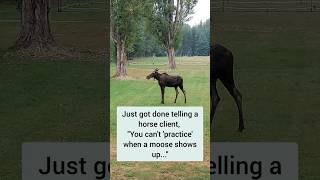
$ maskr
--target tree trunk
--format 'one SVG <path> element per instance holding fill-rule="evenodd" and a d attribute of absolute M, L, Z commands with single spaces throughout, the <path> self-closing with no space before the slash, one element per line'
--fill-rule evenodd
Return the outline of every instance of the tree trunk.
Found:
<path fill-rule="evenodd" d="M 125 43 L 123 42 L 118 41 L 117 46 L 117 71 L 115 76 L 118 77 L 125 77 L 127 75 L 125 66 L 126 60 Z"/>
<path fill-rule="evenodd" d="M 167 50 L 167 52 L 169 63 L 169 69 L 176 69 L 175 54 L 174 48 L 173 47 L 169 47 Z"/>
<path fill-rule="evenodd" d="M 21 23 L 22 27 L 17 41 L 16 42 L 15 46 L 17 50 L 29 50 L 36 53 L 47 52 L 53 44 L 55 42 L 51 33 L 49 19 L 49 0 L 23 0 L 22 5 L 22 16 Z"/>

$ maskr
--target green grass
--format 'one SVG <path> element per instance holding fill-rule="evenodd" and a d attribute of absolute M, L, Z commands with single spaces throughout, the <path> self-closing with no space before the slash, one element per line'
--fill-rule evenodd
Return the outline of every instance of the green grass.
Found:
<path fill-rule="evenodd" d="M 9 22 L 0 22 L 0 125 L 0 180 L 17 180 L 21 179 L 21 144 L 24 142 L 32 142 L 36 141 L 45 142 L 97 142 L 109 140 L 109 136 L 106 110 L 109 106 L 105 103 L 108 101 L 107 96 L 108 67 L 105 61 L 101 61 L 103 57 L 77 57 L 66 59 L 45 58 L 37 59 L 10 57 L 2 57 L 9 47 L 13 45 L 16 39 L 20 29 L 20 23 L 15 21 Z M 86 50 L 105 51 L 106 43 L 105 32 L 105 14 L 92 12 L 90 14 L 92 19 L 88 23 L 89 17 L 76 17 L 73 13 L 67 14 L 53 15 L 51 24 L 54 36 L 56 41 L 59 46 L 68 47 L 75 47 L 82 50 Z M 16 11 L 15 7 L 9 4 L 0 4 L 0 20 L 6 20 L 15 19 Z M 70 19 L 82 21 L 83 22 L 57 22 L 58 18 L 63 18 L 62 15 Z M 86 11 L 81 13 L 86 14 Z"/>
<path fill-rule="evenodd" d="M 170 72 L 167 68 L 167 58 L 155 58 L 155 63 L 153 66 L 151 58 L 137 59 L 127 67 L 128 76 L 127 80 L 121 80 L 111 79 L 111 90 L 110 94 L 111 100 L 111 145 L 112 147 L 111 152 L 112 178 L 117 179 L 124 179 L 130 177 L 136 179 L 209 179 L 209 134 L 210 130 L 209 125 L 209 75 L 209 57 L 176 57 L 178 70 Z M 205 114 L 204 117 L 204 162 L 190 163 L 191 162 L 181 163 L 142 163 L 124 163 L 116 162 L 116 110 L 117 106 L 186 106 L 203 106 Z M 181 90 L 176 104 L 173 103 L 175 95 L 175 88 L 166 88 L 165 97 L 165 104 L 161 105 L 160 90 L 157 81 L 151 80 L 146 80 L 146 76 L 152 72 L 156 66 L 162 72 L 167 72 L 170 74 L 178 74 L 182 76 L 184 80 L 184 86 L 187 96 L 187 104 L 185 104 Z M 111 67 L 111 76 L 116 72 L 114 63 Z"/>
<path fill-rule="evenodd" d="M 236 132 L 238 117 L 236 107 L 232 99 L 220 83 L 218 89 L 221 100 L 215 118 L 215 127 L 211 134 L 214 141 L 228 141 L 295 142 L 299 143 L 299 153 L 300 175 L 299 180 L 317 180 L 320 176 L 318 163 L 320 159 L 319 151 L 320 131 L 319 111 L 320 95 L 320 50 L 320 25 L 318 21 L 320 14 L 316 13 L 216 13 L 214 30 L 216 41 L 232 49 L 235 59 L 235 75 L 236 83 L 243 95 L 244 115 L 247 129 L 241 134 Z"/>
<path fill-rule="evenodd" d="M 20 174 L 20 160 L 21 144 L 24 142 L 32 142 L 36 141 L 47 142 L 89 142 L 106 141 L 108 136 L 106 116 L 106 95 L 107 91 L 106 86 L 107 77 L 105 72 L 106 66 L 103 62 L 86 63 L 70 62 L 51 63 L 46 62 L 44 63 L 6 64 L 0 64 L 0 92 L 0 134 L 1 138 L 0 145 L 1 149 L 0 158 L 1 163 L 0 168 L 0 177 L 6 179 L 21 179 Z"/>
<path fill-rule="evenodd" d="M 317 180 L 320 174 L 318 170 L 320 158 L 319 154 L 320 126 L 319 116 L 320 90 L 320 52 L 320 26 L 318 22 L 320 15 L 316 13 L 220 13 L 214 14 L 215 20 L 214 28 L 216 40 L 233 50 L 235 57 L 235 74 L 236 82 L 243 95 L 245 118 L 247 128 L 243 134 L 236 133 L 237 118 L 236 105 L 219 82 L 219 94 L 222 99 L 217 110 L 214 130 L 211 134 L 215 141 L 268 141 L 299 142 L 300 180 Z M 85 59 L 89 62 L 80 62 L 78 58 L 68 59 L 63 61 L 20 59 L 2 59 L 0 65 L 0 179 L 20 179 L 20 165 L 21 143 L 29 141 L 105 141 L 108 135 L 105 111 L 107 90 L 105 84 L 108 78 L 106 73 L 105 64 L 97 59 Z M 106 40 L 102 38 L 105 34 L 105 13 L 100 10 L 69 9 L 69 12 L 52 13 L 52 26 L 54 37 L 59 45 L 104 51 Z M 128 72 L 131 79 L 125 81 L 111 80 L 111 126 L 113 130 L 110 136 L 115 143 L 115 105 L 160 105 L 160 94 L 158 85 L 153 80 L 145 81 L 145 76 L 153 70 L 153 64 L 145 65 L 148 59 L 139 59 L 137 63 L 128 66 Z M 115 148 L 112 144 L 112 175 L 119 178 L 164 179 L 162 178 L 175 179 L 182 176 L 186 179 L 203 179 L 208 178 L 209 166 L 202 163 L 129 163 L 120 164 L 115 162 Z M 168 73 L 182 75 L 185 79 L 188 101 L 188 105 L 203 105 L 207 113 L 209 109 L 208 68 L 205 58 L 182 59 L 177 71 Z M 15 42 L 20 26 L 18 21 L 0 22 L 0 56 Z M 19 16 L 14 5 L 0 3 L 0 20 L 18 20 Z M 208 113 L 205 117 L 205 162 L 209 161 L 209 128 Z M 166 89 L 166 105 L 173 105 L 174 90 Z M 167 72 L 166 59 L 159 59 L 156 66 Z M 176 105 L 184 105 L 181 95 Z M 111 73 L 113 76 L 115 66 L 111 66 Z M 194 63 L 201 62 L 199 66 Z"/>

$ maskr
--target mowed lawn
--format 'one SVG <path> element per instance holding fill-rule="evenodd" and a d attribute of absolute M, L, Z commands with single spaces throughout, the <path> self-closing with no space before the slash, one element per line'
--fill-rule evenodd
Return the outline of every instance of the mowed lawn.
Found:
<path fill-rule="evenodd" d="M 136 59 L 127 66 L 127 70 L 128 76 L 127 80 L 110 79 L 111 90 L 110 94 L 111 100 L 111 127 L 111 179 L 200 179 L 209 179 L 209 156 L 210 151 L 209 146 L 210 133 L 209 122 L 209 115 L 210 109 L 209 102 L 209 57 L 176 57 L 177 69 L 173 71 L 168 70 L 167 61 L 166 57 L 155 58 L 155 63 L 152 65 L 152 58 L 140 58 Z M 117 106 L 203 106 L 204 110 L 204 162 L 143 162 L 121 163 L 116 161 L 116 110 Z M 166 88 L 165 93 L 165 105 L 160 104 L 161 98 L 160 89 L 157 81 L 151 79 L 146 81 L 146 76 L 152 72 L 155 68 L 159 68 L 159 71 L 174 75 L 180 74 L 184 80 L 184 87 L 186 91 L 187 99 L 187 104 L 184 104 L 184 100 L 182 92 L 180 91 L 176 104 L 174 104 L 175 92 L 174 88 Z M 114 62 L 111 66 L 110 76 L 114 75 L 115 71 L 115 66 Z"/>
<path fill-rule="evenodd" d="M 215 118 L 215 126 L 211 134 L 213 141 L 272 142 L 297 142 L 299 146 L 299 156 L 300 174 L 299 180 L 317 180 L 320 176 L 319 166 L 320 158 L 320 130 L 319 112 L 320 98 L 320 17 L 320 13 L 215 13 L 214 29 L 213 29 L 216 41 L 228 47 L 233 51 L 235 59 L 235 76 L 236 82 L 243 96 L 244 116 L 247 129 L 241 134 L 236 132 L 238 117 L 236 106 L 220 82 L 218 90 L 221 100 Z"/>
<path fill-rule="evenodd" d="M 0 4 L 0 109 L 0 180 L 21 180 L 21 146 L 23 142 L 100 142 L 108 140 L 108 133 L 107 95 L 108 67 L 102 56 L 74 57 L 61 59 L 49 58 L 33 59 L 29 58 L 3 57 L 4 52 L 15 42 L 20 29 L 20 24 L 17 20 L 15 5 Z M 75 9 L 73 13 L 53 13 L 51 25 L 54 37 L 58 45 L 64 47 L 74 47 L 81 50 L 105 51 L 106 45 L 105 18 L 105 13 L 94 10 L 89 13 L 95 15 L 90 18 L 85 16 L 79 17 L 74 14 L 81 14 L 80 10 Z M 68 18 L 69 22 L 55 21 L 64 18 Z M 86 14 L 88 10 L 81 13 Z"/>

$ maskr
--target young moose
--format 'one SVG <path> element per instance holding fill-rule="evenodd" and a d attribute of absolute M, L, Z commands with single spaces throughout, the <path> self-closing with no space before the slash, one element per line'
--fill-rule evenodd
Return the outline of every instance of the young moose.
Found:
<path fill-rule="evenodd" d="M 239 91 L 236 87 L 234 82 L 233 73 L 233 55 L 231 51 L 230 51 L 226 48 L 218 44 L 217 44 L 210 48 L 211 60 L 211 66 L 210 64 L 211 70 L 210 78 L 211 88 L 210 94 L 211 98 L 211 103 L 210 124 L 212 127 L 212 122 L 214 117 L 215 111 L 220 99 L 217 92 L 216 83 L 217 79 L 220 79 L 223 84 L 234 99 L 237 105 L 239 113 L 239 125 L 238 129 L 241 133 L 244 129 L 244 126 L 242 108 L 242 96 Z"/>
<path fill-rule="evenodd" d="M 160 87 L 161 91 L 162 100 L 161 103 L 164 104 L 164 97 L 165 87 L 174 87 L 176 92 L 176 95 L 174 103 L 176 103 L 177 98 L 179 93 L 177 88 L 179 87 L 182 91 L 184 95 L 185 101 L 186 104 L 186 98 L 185 91 L 183 88 L 183 81 L 182 77 L 178 76 L 173 76 L 169 75 L 166 73 L 161 73 L 161 75 L 158 71 L 159 69 L 157 68 L 150 74 L 146 77 L 148 79 L 153 78 L 157 80 Z"/>

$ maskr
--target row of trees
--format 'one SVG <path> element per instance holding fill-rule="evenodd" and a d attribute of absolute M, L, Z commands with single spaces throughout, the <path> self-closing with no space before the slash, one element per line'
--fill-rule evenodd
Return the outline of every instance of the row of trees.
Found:
<path fill-rule="evenodd" d="M 191 35 L 193 39 L 199 39 L 203 33 L 195 34 L 191 27 L 191 33 L 188 33 L 188 27 L 184 25 L 189 19 L 198 0 L 147 0 L 143 1 L 139 0 L 110 0 L 111 10 L 111 20 L 110 25 L 112 41 L 116 47 L 117 71 L 115 76 L 127 76 L 125 66 L 127 59 L 127 54 L 135 48 L 145 48 L 136 44 L 139 32 L 141 37 L 151 42 L 149 43 L 156 48 L 159 44 L 165 51 L 168 57 L 169 63 L 169 68 L 174 69 L 177 67 L 174 59 L 175 55 L 175 51 L 181 43 L 181 37 Z M 56 50 L 53 36 L 50 29 L 49 16 L 49 0 L 22 0 L 22 15 L 21 23 L 22 27 L 14 48 L 21 52 L 26 52 L 33 55 L 42 54 Z M 191 48 L 196 49 L 195 44 L 185 42 L 184 45 L 188 43 Z M 187 33 L 182 34 L 182 29 L 185 29 Z M 181 54 L 188 54 L 188 52 L 181 51 Z M 158 53 L 161 53 L 162 49 L 158 48 Z M 140 30 L 145 28 L 145 32 Z"/>
<path fill-rule="evenodd" d="M 170 69 L 176 69 L 176 64 L 174 59 L 175 55 L 175 51 L 180 45 L 182 37 L 182 28 L 189 19 L 198 0 L 147 0 L 143 1 L 137 0 L 111 0 L 111 38 L 116 48 L 117 70 L 115 76 L 125 76 L 127 75 L 125 67 L 127 60 L 127 54 L 133 51 L 134 48 L 139 49 L 143 49 L 145 45 L 143 46 L 137 44 L 138 37 L 142 38 L 146 42 L 150 42 L 150 47 L 154 47 L 160 54 L 162 50 L 156 46 L 160 45 L 165 50 L 168 57 Z M 143 53 L 151 53 L 146 51 Z"/>
<path fill-rule="evenodd" d="M 209 20 L 204 22 L 200 22 L 200 24 L 192 27 L 187 24 L 182 27 L 180 35 L 176 52 L 176 55 L 181 56 L 209 56 L 210 36 L 210 24 Z M 162 56 L 166 56 L 166 52 L 165 50 L 153 35 L 151 35 L 145 27 L 145 23 L 142 23 L 142 27 L 140 31 L 139 31 L 137 35 L 137 39 L 134 43 L 132 49 L 129 50 L 129 57 L 141 57 Z M 113 61 L 115 58 L 115 49 L 113 49 Z M 115 45 L 111 44 L 113 46 Z"/>
<path fill-rule="evenodd" d="M 179 49 L 177 50 L 177 54 L 181 56 L 208 56 L 210 51 L 210 21 L 209 19 L 204 22 L 200 22 L 200 24 L 191 28 L 189 25 L 185 25 L 182 29 L 182 40 Z"/>

